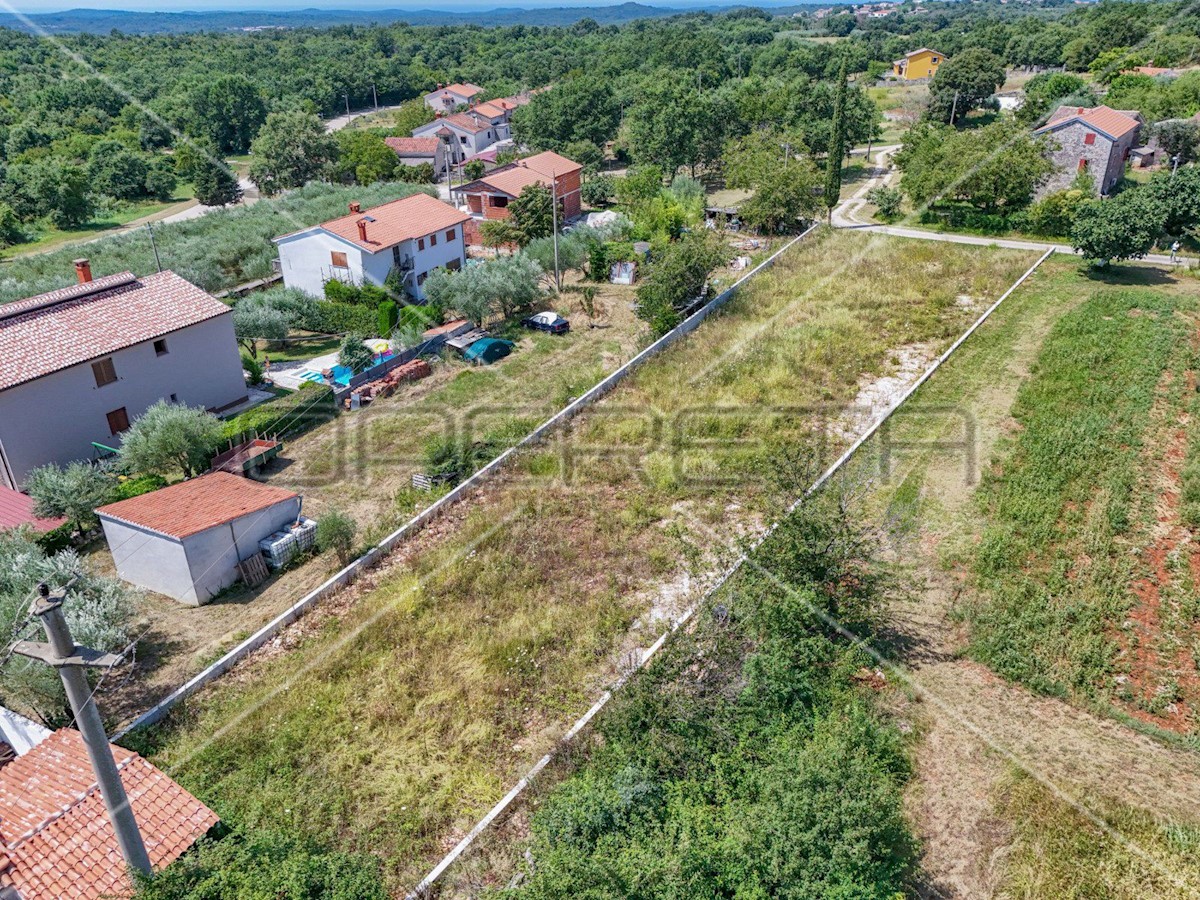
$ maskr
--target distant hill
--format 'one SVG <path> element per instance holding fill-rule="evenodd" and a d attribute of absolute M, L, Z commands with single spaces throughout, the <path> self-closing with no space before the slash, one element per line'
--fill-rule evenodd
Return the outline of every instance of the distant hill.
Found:
<path fill-rule="evenodd" d="M 691 10 L 677 6 L 672 8 L 629 2 L 610 6 L 558 8 L 503 8 L 457 12 L 433 10 L 325 10 L 313 9 L 286 11 L 139 12 L 112 10 L 77 9 L 54 13 L 38 13 L 27 16 L 33 27 L 12 14 L 0 14 L 0 26 L 26 31 L 41 30 L 52 33 L 107 33 L 114 30 L 132 34 L 254 30 L 272 28 L 300 28 L 378 24 L 403 21 L 415 25 L 441 25 L 474 24 L 489 26 L 527 25 L 532 26 L 565 26 L 588 17 L 602 24 L 617 24 L 637 19 L 677 15 Z"/>

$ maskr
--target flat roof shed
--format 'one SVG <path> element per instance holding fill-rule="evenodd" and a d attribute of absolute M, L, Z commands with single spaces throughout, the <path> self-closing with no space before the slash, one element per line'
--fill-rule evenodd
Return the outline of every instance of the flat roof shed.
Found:
<path fill-rule="evenodd" d="M 133 584 L 166 595 L 190 605 L 201 605 L 239 579 L 237 564 L 260 553 L 259 541 L 299 519 L 302 498 L 297 493 L 225 472 L 214 472 L 146 494 L 104 506 L 97 510 L 119 577 Z"/>

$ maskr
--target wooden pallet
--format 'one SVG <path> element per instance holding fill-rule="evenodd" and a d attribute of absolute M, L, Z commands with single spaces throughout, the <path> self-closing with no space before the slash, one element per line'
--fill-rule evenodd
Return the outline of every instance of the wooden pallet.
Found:
<path fill-rule="evenodd" d="M 255 588 L 267 580 L 270 574 L 264 556 L 260 553 L 238 563 L 238 569 L 246 585 L 251 588 Z"/>

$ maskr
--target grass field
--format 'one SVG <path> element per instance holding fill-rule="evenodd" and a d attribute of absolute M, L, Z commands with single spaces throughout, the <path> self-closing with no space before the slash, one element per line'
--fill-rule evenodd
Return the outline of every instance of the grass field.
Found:
<path fill-rule="evenodd" d="M 845 440 L 845 421 L 829 411 L 851 402 L 875 376 L 903 374 L 908 356 L 931 357 L 1031 262 L 1032 254 L 838 233 L 801 245 L 690 338 L 652 362 L 573 429 L 574 437 L 525 454 L 508 475 L 434 526 L 352 593 L 309 616 L 282 643 L 291 653 L 269 653 L 193 701 L 168 727 L 145 737 L 154 759 L 233 822 L 301 830 L 323 841 L 380 852 L 395 886 L 406 886 L 537 758 L 619 670 L 628 651 L 650 644 L 665 618 L 699 594 L 701 576 L 796 488 L 795 447 L 831 449 Z M 406 429 L 399 424 L 388 431 L 388 441 L 405 442 Z M 539 378 L 535 370 L 522 373 L 519 385 Z M 463 409 L 481 394 L 459 397 Z"/>
<path fill-rule="evenodd" d="M 899 715 L 914 717 L 918 734 L 911 812 L 932 894 L 1016 897 L 1196 896 L 1196 868 L 1186 855 L 1194 841 L 1200 765 L 1188 744 L 1161 729 L 1185 730 L 1191 710 L 1187 679 L 1172 712 L 1156 689 L 1141 695 L 1157 699 L 1157 715 L 1120 693 L 1160 681 L 1195 631 L 1180 615 L 1188 581 L 1148 569 L 1156 538 L 1180 542 L 1174 573 L 1187 566 L 1186 524 L 1172 512 L 1175 495 L 1186 498 L 1188 463 L 1195 455 L 1195 390 L 1175 367 L 1191 368 L 1200 282 L 1187 273 L 1127 265 L 1092 276 L 1067 257 L 1052 257 L 935 376 L 890 423 L 885 469 L 891 477 L 872 486 L 874 520 L 891 525 L 897 559 L 912 569 L 919 588 L 911 599 L 894 604 L 895 644 L 923 703 L 898 700 Z M 1162 585 L 1159 620 L 1139 616 L 1138 586 Z M 1042 696 L 997 679 L 968 657 L 967 653 L 1049 693 Z M 876 442 L 863 455 L 857 478 L 876 479 L 883 451 Z M 1146 681 L 1130 663 L 1140 658 L 1161 667 Z M 1140 657 L 1129 653 L 1131 632 L 1154 653 Z M 1011 774 L 1013 760 L 1042 781 Z"/>

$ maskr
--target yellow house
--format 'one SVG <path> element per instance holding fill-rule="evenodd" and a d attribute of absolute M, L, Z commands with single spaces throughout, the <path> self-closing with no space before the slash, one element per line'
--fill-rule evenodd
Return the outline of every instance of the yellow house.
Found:
<path fill-rule="evenodd" d="M 904 58 L 894 61 L 893 66 L 893 74 L 904 80 L 912 80 L 930 78 L 935 74 L 941 62 L 945 60 L 944 55 L 935 50 L 924 48 L 906 54 Z"/>

